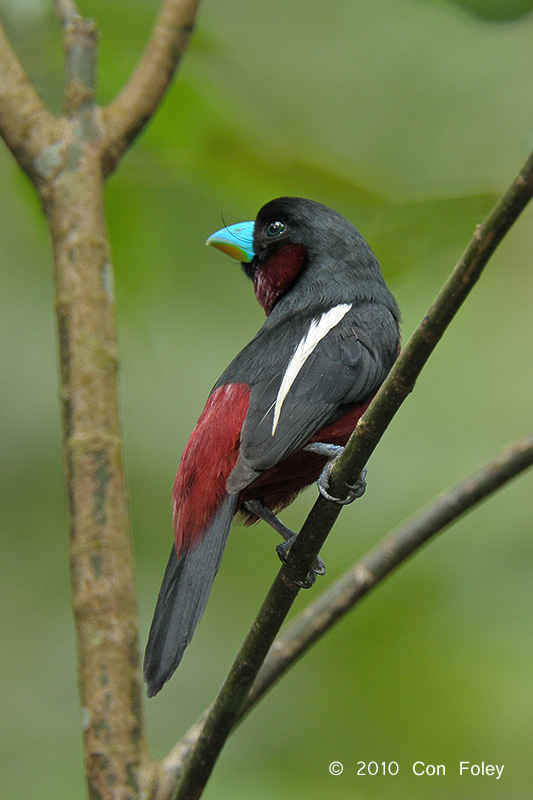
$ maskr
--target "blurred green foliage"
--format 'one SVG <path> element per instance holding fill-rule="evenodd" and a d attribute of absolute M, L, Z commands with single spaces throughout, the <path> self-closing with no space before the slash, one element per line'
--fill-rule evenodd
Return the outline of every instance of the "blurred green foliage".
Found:
<path fill-rule="evenodd" d="M 516 19 L 529 13 L 533 8 L 533 4 L 532 0 L 455 0 L 459 6 L 463 7 L 485 19 L 502 21 Z"/>
<path fill-rule="evenodd" d="M 209 390 L 226 364 L 263 322 L 248 285 L 233 263 L 202 246 L 207 235 L 226 222 L 250 219 L 264 202 L 283 193 L 310 196 L 334 206 L 355 222 L 372 244 L 402 308 L 407 339 L 482 218 L 522 164 L 532 143 L 531 18 L 529 2 L 445 2 L 345 0 L 247 2 L 205 0 L 189 54 L 162 108 L 108 183 L 107 210 L 115 264 L 125 440 L 144 643 L 170 541 L 169 493 L 179 456 Z M 389 580 L 298 664 L 233 736 L 204 796 L 208 799 L 305 796 L 309 798 L 501 798 L 530 796 L 532 783 L 531 475 L 516 482 L 435 542 Z M 0 797 L 48 799 L 84 796 L 73 628 L 70 617 L 50 250 L 38 202 L 5 148 L 0 151 L 0 224 L 1 514 L 0 651 Z M 371 461 L 366 498 L 343 514 L 324 551 L 329 581 L 409 513 L 524 433 L 531 424 L 533 334 L 532 213 L 529 209 L 504 242 Z M 277 568 L 273 534 L 261 527 L 234 530 L 203 622 L 179 671 L 162 694 L 146 705 L 153 753 L 160 757 L 211 700 Z M 61 108 L 62 46 L 50 3 L 44 0 L 0 0 L 2 16 L 18 54 L 53 110 Z M 81 12 L 97 18 L 102 35 L 98 95 L 103 104 L 119 90 L 138 58 L 152 22 L 155 4 L 141 0 L 124 3 L 84 0 Z M 458 761 L 506 764 L 502 779 L 459 777 Z M 398 761 L 397 777 L 357 777 L 359 760 Z M 411 767 L 415 761 L 447 764 L 447 777 L 414 777 Z M 315 495 L 309 490 L 284 516 L 297 528 Z M 333 759 L 345 763 L 343 775 L 332 778 L 327 767 Z"/>

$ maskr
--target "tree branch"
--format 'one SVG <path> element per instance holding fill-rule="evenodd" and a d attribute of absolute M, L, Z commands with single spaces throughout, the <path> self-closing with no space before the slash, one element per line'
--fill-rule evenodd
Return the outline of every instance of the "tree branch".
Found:
<path fill-rule="evenodd" d="M 43 152 L 59 138 L 60 126 L 55 117 L 48 111 L 39 95 L 30 81 L 7 39 L 0 22 L 0 133 L 16 160 L 36 185 L 41 185 L 48 174 L 47 159 Z"/>
<path fill-rule="evenodd" d="M 81 153 L 79 162 L 62 170 L 49 189 L 45 205 L 54 247 L 56 302 L 60 357 L 64 454 L 70 526 L 69 547 L 73 608 L 76 625 L 81 702 L 83 710 L 84 755 L 90 796 L 110 800 L 137 797 L 131 782 L 140 784 L 142 769 L 148 769 L 149 760 L 145 742 L 138 637 L 138 618 L 123 457 L 117 382 L 118 356 L 116 342 L 111 257 L 103 209 L 103 185 L 99 159 L 81 139 L 73 138 L 72 149 Z"/>
<path fill-rule="evenodd" d="M 102 128 L 100 113 L 93 100 L 98 50 L 98 36 L 95 22 L 79 17 L 72 2 L 58 3 L 63 25 L 66 66 L 64 136 L 65 157 L 60 169 L 47 184 L 43 199 L 53 244 L 60 361 L 64 452 L 70 527 L 69 549 L 73 608 L 76 626 L 81 701 L 83 710 L 84 755 L 89 795 L 104 800 L 132 800 L 139 796 L 141 785 L 149 780 L 151 764 L 145 739 L 138 634 L 138 614 L 123 454 L 117 378 L 118 360 L 111 252 L 103 207 Z"/>
<path fill-rule="evenodd" d="M 98 42 L 96 23 L 80 16 L 74 0 L 55 0 L 63 32 L 65 55 L 65 115 L 58 119 L 48 112 L 0 28 L 0 131 L 21 167 L 29 174 L 40 196 L 50 229 L 54 253 L 57 321 L 59 339 L 64 456 L 70 527 L 69 547 L 73 606 L 76 624 L 80 690 L 83 712 L 84 756 L 90 796 L 106 800 L 133 800 L 141 795 L 150 797 L 154 788 L 154 763 L 150 759 L 145 741 L 138 639 L 138 619 L 123 458 L 117 382 L 118 363 L 111 255 L 103 208 L 105 163 L 108 172 L 158 105 L 189 39 L 198 2 L 165 0 L 148 47 L 129 84 L 105 113 L 94 104 Z"/>
<path fill-rule="evenodd" d="M 145 53 L 125 88 L 103 112 L 94 105 L 97 41 L 95 23 L 82 19 L 73 0 L 55 0 L 64 31 L 66 60 L 65 118 L 57 120 L 44 106 L 0 28 L 0 134 L 41 195 L 53 239 L 63 407 L 64 451 L 70 518 L 70 552 L 74 610 L 77 624 L 86 765 L 91 797 L 127 799 L 152 790 L 157 781 L 145 744 L 139 669 L 138 626 L 118 405 L 116 343 L 111 258 L 103 211 L 103 175 L 112 171 L 125 150 L 150 118 L 168 87 L 188 43 L 200 0 L 164 0 Z M 340 509 L 321 499 L 314 506 L 289 556 L 289 565 L 282 567 L 219 695 L 206 716 L 172 753 L 190 754 L 193 742 L 198 743 L 187 765 L 178 796 L 183 799 L 199 797 L 228 734 L 250 702 L 249 690 L 255 679 L 256 699 L 266 689 L 265 672 L 258 672 L 299 589 L 293 580 L 305 577 Z M 531 196 L 533 186 L 531 157 L 523 172 L 478 231 L 463 258 L 358 427 L 331 477 L 333 492 L 342 497 L 344 482 L 358 475 L 391 419 L 413 386 L 419 372 L 496 247 Z M 178 765 L 169 758 L 161 765 L 174 790 Z M 267 660 L 264 670 L 281 671 Z"/>
<path fill-rule="evenodd" d="M 288 668 L 371 590 L 431 539 L 495 492 L 533 465 L 533 432 L 507 447 L 507 448 L 477 471 L 440 495 L 427 506 L 406 521 L 349 569 L 303 611 L 275 641 L 252 687 L 240 716 L 244 715 Z"/>
<path fill-rule="evenodd" d="M 407 520 L 350 568 L 301 612 L 274 642 L 235 720 L 235 726 L 286 671 L 342 617 L 398 567 L 430 540 L 495 492 L 533 465 L 533 432 L 508 447 L 481 468 L 433 500 L 430 504 Z M 207 717 L 214 707 L 209 707 L 162 761 L 155 800 L 167 800 L 172 797 L 178 780 L 182 777 L 184 764 L 195 746 Z"/>
<path fill-rule="evenodd" d="M 147 47 L 139 63 L 127 84 L 116 98 L 103 111 L 104 122 L 106 127 L 104 167 L 106 174 L 112 171 L 127 148 L 148 122 L 170 84 L 188 44 L 193 29 L 200 0 L 164 0 Z"/>
<path fill-rule="evenodd" d="M 86 772 L 90 796 L 106 800 L 131 800 L 139 796 L 142 780 L 148 783 L 151 765 L 145 742 L 138 637 L 138 621 L 117 386 L 117 355 L 111 255 L 104 215 L 101 155 L 101 119 L 93 100 L 97 55 L 97 32 L 94 22 L 80 18 L 73 2 L 58 0 L 57 5 L 63 27 L 66 61 L 65 116 L 57 121 L 45 108 L 4 37 L 0 39 L 0 124 L 8 145 L 37 188 L 50 229 L 54 254 L 57 322 L 59 343 L 64 454 L 70 529 L 69 548 L 73 607 L 76 624 Z"/>
<path fill-rule="evenodd" d="M 80 13 L 74 0 L 55 0 L 56 10 L 61 23 L 64 28 L 74 19 L 81 17 Z"/>
<path fill-rule="evenodd" d="M 81 17 L 74 2 L 70 0 L 55 0 L 63 29 L 66 68 L 64 97 L 65 111 L 69 119 L 79 114 L 79 120 L 82 124 L 91 120 L 93 110 L 98 48 L 98 29 L 94 20 Z"/>
<path fill-rule="evenodd" d="M 331 475 L 332 493 L 340 497 L 347 497 L 346 483 L 355 482 L 394 415 L 412 389 L 420 372 L 453 318 L 475 284 L 495 249 L 533 195 L 533 152 L 517 177 L 476 232 L 463 256 L 417 329 L 357 427 Z M 176 800 L 195 800 L 200 797 L 227 737 L 240 716 L 250 689 L 268 652 L 300 588 L 293 582 L 303 580 L 309 571 L 341 509 L 339 505 L 319 497 L 315 503 L 270 590 L 214 703 L 209 710 L 196 745 L 188 759 L 177 790 Z"/>
<path fill-rule="evenodd" d="M 414 387 L 419 375 L 447 328 L 479 278 L 493 253 L 533 196 L 533 151 L 517 176 L 482 224 L 478 226 L 465 252 L 402 352 L 371 404 L 357 425 L 345 449 L 331 473 L 330 484 L 333 495 L 342 498 L 347 496 L 347 484 L 354 483 L 365 466 L 393 417 Z M 341 506 L 319 497 L 305 522 L 301 532 L 288 555 L 288 561 L 296 567 L 301 561 L 305 566 L 313 562 L 341 510 Z"/>

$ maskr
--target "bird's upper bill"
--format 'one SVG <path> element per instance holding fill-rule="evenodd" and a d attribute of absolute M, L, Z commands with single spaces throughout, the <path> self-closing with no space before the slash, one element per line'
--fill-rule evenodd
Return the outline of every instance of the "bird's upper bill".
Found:
<path fill-rule="evenodd" d="M 247 221 L 227 226 L 210 235 L 206 241 L 206 245 L 210 245 L 218 249 L 232 257 L 244 263 L 250 263 L 254 256 L 253 239 L 254 225 L 254 221 Z"/>

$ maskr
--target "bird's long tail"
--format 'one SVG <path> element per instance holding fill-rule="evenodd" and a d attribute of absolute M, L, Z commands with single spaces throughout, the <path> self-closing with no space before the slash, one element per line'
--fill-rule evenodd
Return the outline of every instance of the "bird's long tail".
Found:
<path fill-rule="evenodd" d="M 203 533 L 197 545 L 183 550 L 178 557 L 173 546 L 164 575 L 151 626 L 144 662 L 144 674 L 149 698 L 157 694 L 179 665 L 184 652 L 205 609 L 213 582 L 219 567 L 237 503 L 237 494 L 232 494 L 225 497 L 210 525 Z"/>

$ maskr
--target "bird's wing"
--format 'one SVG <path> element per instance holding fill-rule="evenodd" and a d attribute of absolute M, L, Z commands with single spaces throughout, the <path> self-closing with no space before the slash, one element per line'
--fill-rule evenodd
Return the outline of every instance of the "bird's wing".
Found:
<path fill-rule="evenodd" d="M 296 347 L 288 350 L 280 336 L 278 349 L 271 346 L 260 351 L 262 364 L 250 386 L 250 404 L 242 430 L 239 458 L 227 482 L 227 492 L 239 492 L 259 475 L 301 448 L 322 427 L 332 422 L 352 407 L 366 402 L 378 388 L 391 366 L 370 344 L 357 325 L 357 315 L 349 305 L 344 309 L 336 306 L 338 319 L 333 315 L 326 319 L 324 313 L 306 325 Z"/>

